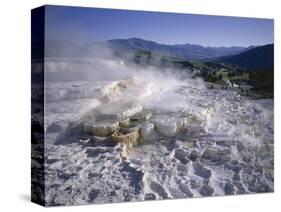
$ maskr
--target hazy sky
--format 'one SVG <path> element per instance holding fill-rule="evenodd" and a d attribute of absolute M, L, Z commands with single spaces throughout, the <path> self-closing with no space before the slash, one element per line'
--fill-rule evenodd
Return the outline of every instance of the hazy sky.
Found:
<path fill-rule="evenodd" d="M 135 37 L 167 44 L 186 44 L 184 43 L 199 44 L 205 46 L 239 46 L 260 45 L 273 43 L 273 19 L 267 19 L 243 18 L 218 16 L 188 15 L 185 14 L 150 12 L 87 8 L 77 7 L 68 7 L 46 6 L 46 37 L 48 38 L 67 41 L 84 44 L 95 41 L 101 41 L 118 38 L 128 38 Z"/>

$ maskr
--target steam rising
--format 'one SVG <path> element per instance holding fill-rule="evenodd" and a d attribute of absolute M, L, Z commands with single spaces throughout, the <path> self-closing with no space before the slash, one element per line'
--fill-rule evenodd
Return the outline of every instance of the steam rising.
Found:
<path fill-rule="evenodd" d="M 114 56 L 113 52 L 105 44 L 103 46 L 89 52 L 88 51 L 86 57 L 84 53 L 74 58 L 45 58 L 46 82 L 60 82 L 83 81 L 93 82 L 102 81 L 115 81 L 133 78 L 137 84 L 144 83 L 149 83 L 152 90 L 161 92 L 174 89 L 184 85 L 195 86 L 193 87 L 204 88 L 205 86 L 202 80 L 198 78 L 196 79 L 191 79 L 191 75 L 189 71 L 180 71 L 175 68 L 170 67 L 168 68 L 160 68 L 156 66 L 142 66 L 131 63 Z M 158 64 L 156 60 L 154 64 Z"/>

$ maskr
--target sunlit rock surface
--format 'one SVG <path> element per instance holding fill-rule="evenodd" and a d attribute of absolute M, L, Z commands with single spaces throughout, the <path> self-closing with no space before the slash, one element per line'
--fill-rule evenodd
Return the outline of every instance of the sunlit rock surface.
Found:
<path fill-rule="evenodd" d="M 100 203 L 178 198 L 240 194 L 273 191 L 274 176 L 273 167 L 273 101 L 269 99 L 259 100 L 249 100 L 232 91 L 220 90 L 211 90 L 187 84 L 177 86 L 172 89 L 155 89 L 157 84 L 141 79 L 132 78 L 120 81 L 78 82 L 49 82 L 46 89 L 45 172 L 47 205 L 67 205 L 93 203 Z"/>

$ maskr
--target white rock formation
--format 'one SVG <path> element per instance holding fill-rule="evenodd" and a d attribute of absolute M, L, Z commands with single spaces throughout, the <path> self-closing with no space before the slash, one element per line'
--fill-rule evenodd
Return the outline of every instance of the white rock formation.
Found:
<path fill-rule="evenodd" d="M 156 117 L 152 119 L 152 121 L 154 124 L 157 131 L 162 134 L 169 137 L 175 136 L 176 134 L 180 132 L 180 130 L 184 127 L 186 123 L 186 119 L 184 118 L 180 118 L 174 117 L 167 115 L 159 115 L 161 116 L 156 116 Z"/>
<path fill-rule="evenodd" d="M 102 203 L 128 201 L 138 201 L 146 199 L 179 198 L 231 194 L 240 194 L 262 192 L 270 192 L 274 190 L 273 131 L 273 101 L 268 99 L 262 100 L 249 100 L 231 91 L 199 88 L 188 85 L 182 86 L 175 90 L 155 92 L 156 83 L 149 85 L 148 79 L 142 80 L 131 80 L 125 79 L 124 81 L 98 82 L 67 82 L 49 83 L 46 89 L 47 100 L 46 105 L 47 118 L 45 122 L 49 125 L 56 123 L 62 127 L 62 132 L 55 130 L 45 133 L 45 165 L 46 205 L 63 204 Z M 74 142 L 58 143 L 54 142 L 61 137 Z M 72 133 L 64 137 L 63 134 Z"/>
<path fill-rule="evenodd" d="M 145 141 L 150 141 L 154 139 L 155 139 L 154 126 L 154 124 L 152 123 L 146 122 L 148 123 L 146 123 L 142 125 L 141 124 L 140 130 L 140 134 L 141 138 Z"/>
<path fill-rule="evenodd" d="M 84 124 L 84 131 L 89 134 L 97 136 L 102 136 L 102 137 L 111 135 L 111 134 L 119 128 L 119 123 L 117 120 L 116 122 L 112 121 L 106 121 L 108 120 L 103 121 L 95 122 L 95 120 L 91 121 L 89 121 L 85 123 Z"/>
<path fill-rule="evenodd" d="M 127 147 L 131 148 L 137 146 L 139 143 L 139 128 L 135 127 L 136 128 L 125 128 L 118 130 L 115 131 L 111 136 L 112 140 L 118 144 L 118 143 L 122 143 L 127 145 Z"/>

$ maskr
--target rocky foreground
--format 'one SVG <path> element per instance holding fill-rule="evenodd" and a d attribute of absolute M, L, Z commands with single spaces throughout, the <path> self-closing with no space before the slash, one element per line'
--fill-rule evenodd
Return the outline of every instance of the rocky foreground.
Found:
<path fill-rule="evenodd" d="M 93 203 L 101 203 L 195 197 L 254 193 L 261 192 L 272 192 L 274 183 L 273 166 L 273 101 L 269 99 L 259 100 L 249 100 L 232 91 L 220 90 L 211 90 L 186 84 L 177 85 L 171 89 L 157 88 L 152 82 L 132 78 L 127 80 L 104 82 L 80 82 L 48 83 L 46 90 L 45 169 L 46 197 L 47 205 L 67 205 Z"/>

